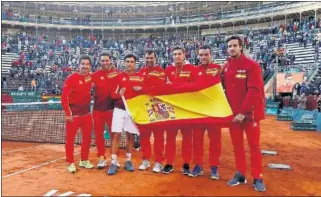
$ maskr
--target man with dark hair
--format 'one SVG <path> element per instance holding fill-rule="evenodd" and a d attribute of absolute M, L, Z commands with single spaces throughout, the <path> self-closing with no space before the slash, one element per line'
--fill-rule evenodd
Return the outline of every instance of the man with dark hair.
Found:
<path fill-rule="evenodd" d="M 259 140 L 260 138 L 260 121 L 265 118 L 265 104 L 264 85 L 260 65 L 247 57 L 242 52 L 242 40 L 237 36 L 231 36 L 227 41 L 229 58 L 223 69 L 222 75 L 223 79 L 222 79 L 226 95 L 234 115 L 233 123 L 230 129 L 230 134 L 234 148 L 235 158 L 235 162 L 237 171 L 235 175 L 228 183 L 228 185 L 233 186 L 246 183 L 246 162 L 244 145 L 243 141 L 244 130 L 249 144 L 251 157 L 251 171 L 254 179 L 253 184 L 256 191 L 265 191 L 265 186 L 261 177 L 262 167 L 262 159 Z"/>
<path fill-rule="evenodd" d="M 166 146 L 165 150 L 166 164 L 162 172 L 167 174 L 171 173 L 174 169 L 173 168 L 173 164 L 176 153 L 176 137 L 178 133 L 178 130 L 180 130 L 183 138 L 182 143 L 183 168 L 182 171 L 184 175 L 190 174 L 190 169 L 189 164 L 191 160 L 192 156 L 192 128 L 188 125 L 181 125 L 180 127 L 168 129 L 166 132 Z M 195 66 L 191 64 L 186 64 L 185 59 L 185 50 L 180 47 L 175 47 L 173 50 L 173 55 L 174 63 L 168 66 L 165 71 L 167 79 L 167 83 L 185 83 L 194 82 L 196 78 L 195 73 Z"/>
<path fill-rule="evenodd" d="M 142 78 L 136 71 L 136 63 L 137 57 L 131 54 L 125 55 L 125 71 L 121 73 L 117 76 L 117 80 L 115 84 L 112 84 L 112 88 L 111 95 L 114 100 L 115 98 L 115 107 L 113 113 L 111 132 L 113 133 L 112 137 L 111 158 L 112 159 L 111 164 L 107 172 L 108 175 L 112 175 L 116 174 L 117 170 L 117 165 L 118 161 L 117 156 L 117 152 L 119 148 L 120 136 L 123 131 L 127 133 L 127 149 L 125 167 L 126 170 L 131 172 L 135 170 L 131 161 L 132 149 L 133 151 L 134 138 L 133 134 L 139 134 L 137 127 L 126 110 L 125 105 L 123 101 L 123 95 L 126 98 L 137 94 L 134 90 L 134 86 L 142 86 Z"/>
<path fill-rule="evenodd" d="M 195 177 L 204 174 L 203 169 L 204 140 L 204 133 L 206 129 L 207 131 L 210 142 L 209 153 L 209 160 L 211 172 L 210 177 L 212 179 L 219 179 L 218 167 L 220 162 L 219 161 L 221 153 L 221 130 L 216 126 L 211 124 L 207 125 L 203 125 L 194 126 L 193 131 L 193 158 L 195 165 L 193 171 L 188 176 Z M 211 48 L 207 45 L 202 45 L 199 50 L 199 56 L 201 64 L 196 68 L 197 77 L 196 81 L 207 81 L 207 82 L 220 80 L 220 76 L 221 66 L 216 64 L 212 63 L 211 54 Z"/>
<path fill-rule="evenodd" d="M 164 159 L 163 153 L 164 147 L 164 131 L 161 127 L 160 129 L 154 129 L 153 131 L 147 130 L 142 131 L 140 136 L 141 148 L 143 155 L 143 159 L 142 163 L 139 167 L 140 170 L 144 170 L 150 167 L 151 149 L 151 145 L 150 141 L 151 133 L 153 133 L 154 139 L 154 143 L 155 161 L 153 169 L 152 168 L 153 172 L 160 173 L 162 170 L 162 163 Z M 165 71 L 158 65 L 156 65 L 157 58 L 156 54 L 154 50 L 147 50 L 145 54 L 145 65 L 139 71 L 139 75 L 143 77 L 143 85 L 146 87 L 150 87 L 162 85 L 166 83 L 165 76 Z M 136 91 L 140 91 L 143 87 L 134 87 Z M 142 128 L 139 129 L 142 130 Z"/>
<path fill-rule="evenodd" d="M 292 92 L 294 85 L 294 83 L 292 79 L 292 74 L 290 73 L 286 73 L 284 77 L 285 81 L 283 85 L 278 88 L 277 92 Z"/>
<path fill-rule="evenodd" d="M 90 111 L 91 93 L 90 95 L 91 88 L 91 84 L 92 80 L 90 75 L 91 65 L 91 61 L 89 56 L 81 56 L 79 60 L 79 71 L 72 74 L 66 79 L 61 98 L 61 103 L 66 115 L 66 142 L 65 146 L 66 150 L 66 156 L 68 164 L 68 171 L 72 173 L 76 172 L 76 168 L 74 162 L 74 139 L 78 129 L 80 126 L 82 133 L 81 158 L 79 165 L 80 167 L 89 168 L 87 169 L 93 168 L 93 166 L 88 159 L 91 140 L 91 133 L 93 128 L 92 119 Z"/>
<path fill-rule="evenodd" d="M 119 71 L 115 69 L 111 63 L 111 56 L 107 53 L 100 53 L 99 58 L 101 69 L 92 74 L 93 87 L 95 91 L 94 94 L 93 117 L 94 126 L 95 138 L 97 149 L 97 156 L 99 159 L 98 163 L 97 168 L 102 169 L 107 165 L 106 161 L 105 150 L 105 143 L 104 136 L 105 124 L 107 124 L 109 133 L 111 137 L 111 127 L 112 117 L 114 106 L 113 100 L 110 95 L 110 88 L 113 83 L 115 83 L 116 76 L 119 74 Z"/>

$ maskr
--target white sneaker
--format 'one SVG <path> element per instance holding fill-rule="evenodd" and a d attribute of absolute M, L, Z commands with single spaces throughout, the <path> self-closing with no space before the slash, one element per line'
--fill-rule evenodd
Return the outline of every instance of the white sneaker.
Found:
<path fill-rule="evenodd" d="M 150 167 L 150 162 L 147 160 L 143 160 L 141 165 L 139 166 L 139 170 L 145 170 Z"/>
<path fill-rule="evenodd" d="M 103 169 L 106 165 L 107 167 L 107 162 L 102 155 L 99 159 L 97 166 L 98 169 Z"/>
<path fill-rule="evenodd" d="M 156 173 L 160 173 L 161 172 L 163 167 L 161 163 L 157 162 L 155 162 L 154 165 L 153 169 L 151 170 Z"/>

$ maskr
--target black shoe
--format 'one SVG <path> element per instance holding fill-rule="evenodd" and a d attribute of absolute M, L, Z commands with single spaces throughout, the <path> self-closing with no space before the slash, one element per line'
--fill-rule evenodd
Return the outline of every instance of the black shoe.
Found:
<path fill-rule="evenodd" d="M 182 174 L 184 175 L 188 175 L 192 172 L 190 172 L 190 168 L 188 163 L 185 163 L 183 166 L 182 170 Z"/>
<path fill-rule="evenodd" d="M 171 173 L 174 169 L 173 166 L 174 165 L 166 164 L 163 170 L 162 169 L 162 173 L 167 174 Z"/>

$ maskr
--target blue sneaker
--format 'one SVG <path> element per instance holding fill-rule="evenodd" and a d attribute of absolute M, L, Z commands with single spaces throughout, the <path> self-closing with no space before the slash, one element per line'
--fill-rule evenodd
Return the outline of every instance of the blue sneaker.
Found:
<path fill-rule="evenodd" d="M 112 163 L 107 172 L 108 175 L 112 175 L 116 174 L 117 170 L 117 165 L 113 164 Z"/>
<path fill-rule="evenodd" d="M 218 167 L 214 166 L 211 167 L 211 171 L 210 178 L 213 179 L 218 180 L 219 178 L 219 176 Z"/>
<path fill-rule="evenodd" d="M 262 179 L 254 179 L 253 184 L 254 187 L 256 191 L 264 192 L 266 189 Z"/>
<path fill-rule="evenodd" d="M 235 186 L 241 184 L 246 184 L 247 182 L 244 175 L 243 176 L 240 172 L 236 172 L 236 173 L 233 178 L 229 181 L 228 182 L 227 184 L 230 186 Z"/>
<path fill-rule="evenodd" d="M 124 168 L 128 171 L 133 172 L 134 170 L 134 169 L 133 165 L 131 161 L 126 161 L 125 163 L 125 167 Z"/>
<path fill-rule="evenodd" d="M 182 174 L 185 175 L 189 175 L 191 173 L 190 170 L 188 162 L 187 164 L 186 162 L 183 166 L 182 170 Z"/>
<path fill-rule="evenodd" d="M 202 166 L 201 168 L 198 164 L 196 165 L 195 166 L 192 172 L 188 174 L 188 176 L 193 177 L 200 176 L 204 174 L 203 170 Z"/>

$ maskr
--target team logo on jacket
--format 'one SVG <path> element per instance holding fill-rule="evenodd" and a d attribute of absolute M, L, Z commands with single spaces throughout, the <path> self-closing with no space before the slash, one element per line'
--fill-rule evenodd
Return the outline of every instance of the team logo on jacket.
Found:
<path fill-rule="evenodd" d="M 206 75 L 209 75 L 216 76 L 218 72 L 218 69 L 216 68 L 211 68 L 206 70 Z"/>
<path fill-rule="evenodd" d="M 110 79 L 114 78 L 119 74 L 116 72 L 111 72 L 113 73 L 108 74 L 108 79 Z"/>
<path fill-rule="evenodd" d="M 85 77 L 85 83 L 90 82 L 91 81 L 91 77 L 90 76 L 86 76 L 88 77 Z"/>
<path fill-rule="evenodd" d="M 150 72 L 149 75 L 150 76 L 154 76 L 159 77 L 160 75 L 160 73 L 156 71 L 152 71 L 154 72 Z"/>
<path fill-rule="evenodd" d="M 182 77 L 189 77 L 191 73 L 190 71 L 182 71 L 179 76 Z"/>
<path fill-rule="evenodd" d="M 243 79 L 247 78 L 246 70 L 237 70 L 236 78 Z"/>
<path fill-rule="evenodd" d="M 81 81 L 79 81 L 79 84 L 83 84 L 83 82 Z"/>
<path fill-rule="evenodd" d="M 176 117 L 174 109 L 171 105 L 160 100 L 156 98 L 151 98 L 148 103 L 145 103 L 146 109 L 151 123 L 152 122 L 158 122 L 166 120 L 171 120 L 176 119 Z"/>
<path fill-rule="evenodd" d="M 198 75 L 201 76 L 202 74 L 202 72 L 199 72 Z"/>
<path fill-rule="evenodd" d="M 142 82 L 143 80 L 143 78 L 139 76 L 130 76 L 129 79 L 129 81 L 133 81 Z"/>
<path fill-rule="evenodd" d="M 99 78 L 102 80 L 104 80 L 104 77 L 102 76 Z"/>

